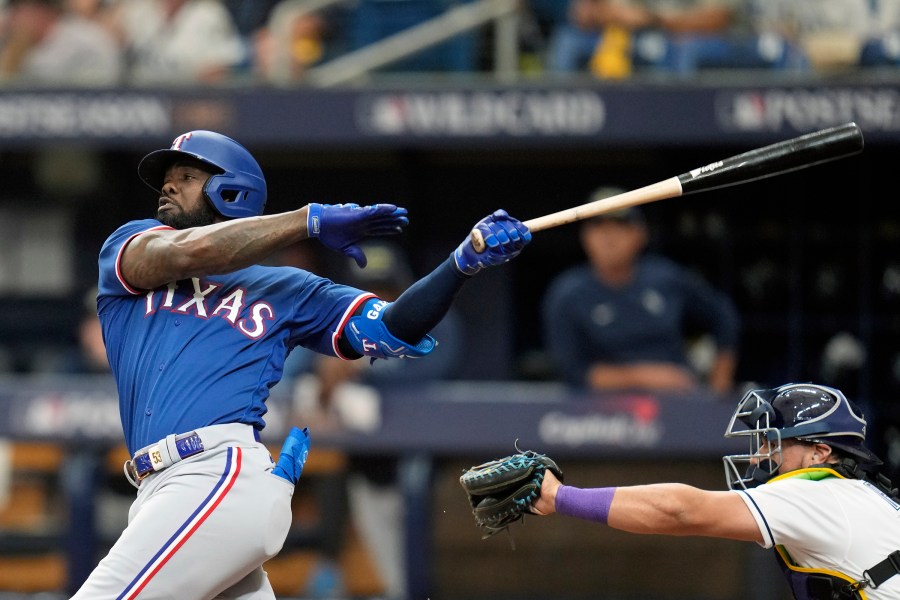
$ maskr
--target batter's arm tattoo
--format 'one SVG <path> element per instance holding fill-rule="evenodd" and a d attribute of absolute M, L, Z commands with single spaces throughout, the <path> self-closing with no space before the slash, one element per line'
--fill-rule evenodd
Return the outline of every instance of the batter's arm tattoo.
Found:
<path fill-rule="evenodd" d="M 122 276 L 128 284 L 138 289 L 153 289 L 170 282 L 187 278 L 227 273 L 258 263 L 275 251 L 308 238 L 307 223 L 307 207 L 273 215 L 237 219 L 206 226 L 178 230 L 164 229 L 147 231 L 131 240 L 123 253 L 120 265 Z"/>

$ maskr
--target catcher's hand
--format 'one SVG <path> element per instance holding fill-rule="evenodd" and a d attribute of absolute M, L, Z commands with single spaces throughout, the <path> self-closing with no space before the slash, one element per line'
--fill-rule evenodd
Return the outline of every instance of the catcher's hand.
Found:
<path fill-rule="evenodd" d="M 539 495 L 546 470 L 550 469 L 559 480 L 563 479 L 562 471 L 552 459 L 544 455 L 531 451 L 521 451 L 516 447 L 517 453 L 503 458 L 490 461 L 464 470 L 460 478 L 460 483 L 467 495 L 473 510 L 476 525 L 485 531 L 483 539 L 505 530 L 513 523 L 523 519 L 525 513 L 530 512 L 532 503 Z"/>

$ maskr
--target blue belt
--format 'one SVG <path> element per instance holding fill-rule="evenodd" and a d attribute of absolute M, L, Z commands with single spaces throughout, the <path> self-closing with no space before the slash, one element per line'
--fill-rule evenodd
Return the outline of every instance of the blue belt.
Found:
<path fill-rule="evenodd" d="M 175 436 L 174 443 L 170 444 L 165 439 L 154 445 L 139 451 L 130 462 L 130 471 L 138 482 L 151 474 L 162 470 L 179 461 L 203 452 L 205 448 L 199 435 L 195 431 Z M 177 454 L 177 459 L 169 449 L 173 446 Z"/>

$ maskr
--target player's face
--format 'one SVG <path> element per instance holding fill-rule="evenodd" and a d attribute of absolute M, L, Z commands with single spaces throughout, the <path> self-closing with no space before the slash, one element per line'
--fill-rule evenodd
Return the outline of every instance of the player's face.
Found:
<path fill-rule="evenodd" d="M 807 442 L 791 439 L 786 439 L 781 441 L 781 448 L 779 453 L 776 449 L 773 455 L 773 459 L 779 463 L 778 473 L 781 474 L 808 467 L 815 462 L 812 456 L 815 449 L 815 445 Z M 760 454 L 771 452 L 767 442 L 760 447 Z"/>
<path fill-rule="evenodd" d="M 182 161 L 176 163 L 167 169 L 164 176 L 157 215 L 157 219 L 166 225 L 178 229 L 209 225 L 222 220 L 204 198 L 203 189 L 211 174 L 199 161 Z"/>
<path fill-rule="evenodd" d="M 646 231 L 642 226 L 631 223 L 611 220 L 586 223 L 581 230 L 581 238 L 583 247 L 591 263 L 602 270 L 611 269 L 617 269 L 630 266 L 643 249 L 646 242 Z"/>

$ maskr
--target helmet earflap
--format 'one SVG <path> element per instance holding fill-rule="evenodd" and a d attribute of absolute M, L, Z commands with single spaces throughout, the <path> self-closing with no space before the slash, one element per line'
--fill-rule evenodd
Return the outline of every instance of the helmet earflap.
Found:
<path fill-rule="evenodd" d="M 144 157 L 138 167 L 140 177 L 151 188 L 160 192 L 166 170 L 179 159 L 192 158 L 200 161 L 211 167 L 212 174 L 204 187 L 204 194 L 215 210 L 224 217 L 235 218 L 257 216 L 263 213 L 267 198 L 266 182 L 259 164 L 246 148 L 231 138 L 212 131 L 196 130 L 177 136 L 169 149 L 154 151 Z"/>

